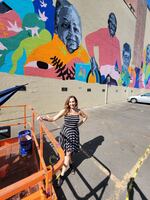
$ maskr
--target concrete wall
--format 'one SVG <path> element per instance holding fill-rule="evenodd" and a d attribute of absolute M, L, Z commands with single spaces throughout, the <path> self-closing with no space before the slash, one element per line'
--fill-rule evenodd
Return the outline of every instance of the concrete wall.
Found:
<path fill-rule="evenodd" d="M 27 104 L 31 105 L 35 108 L 38 113 L 51 113 L 56 112 L 63 108 L 66 98 L 71 95 L 75 95 L 78 99 L 80 108 L 91 108 L 97 106 L 105 105 L 107 102 L 108 104 L 115 103 L 126 102 L 127 96 L 134 94 L 138 94 L 144 92 L 145 90 L 136 89 L 125 87 L 109 86 L 108 89 L 106 85 L 81 83 L 78 81 L 72 80 L 68 81 L 64 81 L 52 79 L 46 79 L 35 77 L 26 77 L 14 75 L 4 74 L 0 74 L 0 82 L 1 90 L 17 85 L 29 83 L 26 87 L 27 91 L 19 91 L 9 100 L 4 105 L 20 105 Z M 66 91 L 62 91 L 63 88 L 68 90 Z M 0 118 L 4 116 L 1 115 Z"/>
<path fill-rule="evenodd" d="M 144 48 L 146 48 L 147 44 L 150 44 L 150 35 L 149 37 L 150 29 L 150 13 L 148 10 L 146 18 L 146 24 L 145 33 L 144 44 Z"/>

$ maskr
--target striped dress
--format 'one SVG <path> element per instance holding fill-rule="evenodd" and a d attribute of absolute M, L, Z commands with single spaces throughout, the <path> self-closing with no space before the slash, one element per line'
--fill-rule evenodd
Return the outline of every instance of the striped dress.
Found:
<path fill-rule="evenodd" d="M 79 148 L 79 131 L 78 127 L 79 119 L 79 115 L 66 115 L 64 118 L 64 125 L 62 129 L 60 135 L 61 133 L 62 139 L 62 148 L 64 149 L 65 153 L 66 151 L 71 152 L 73 153 L 78 152 Z"/>

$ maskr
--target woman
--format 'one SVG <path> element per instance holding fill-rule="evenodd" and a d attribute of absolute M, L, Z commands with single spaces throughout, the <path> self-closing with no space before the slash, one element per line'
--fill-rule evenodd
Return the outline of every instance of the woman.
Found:
<path fill-rule="evenodd" d="M 61 134 L 62 138 L 62 147 L 65 153 L 64 166 L 63 164 L 62 170 L 60 176 L 58 180 L 58 186 L 61 186 L 63 182 L 64 178 L 64 175 L 69 166 L 70 166 L 71 170 L 75 170 L 73 169 L 72 160 L 72 155 L 77 152 L 79 151 L 79 131 L 78 127 L 82 124 L 87 120 L 87 116 L 84 112 L 79 109 L 78 108 L 78 101 L 76 97 L 74 96 L 69 96 L 65 103 L 64 108 L 64 109 L 59 112 L 59 113 L 52 117 L 46 116 L 39 116 L 38 119 L 47 121 L 52 122 L 53 122 L 64 116 L 64 124 L 60 134 Z"/>

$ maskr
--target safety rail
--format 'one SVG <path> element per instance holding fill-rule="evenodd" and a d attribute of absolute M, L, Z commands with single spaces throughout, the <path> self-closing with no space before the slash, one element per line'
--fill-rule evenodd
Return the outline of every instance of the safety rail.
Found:
<path fill-rule="evenodd" d="M 54 175 L 60 170 L 63 164 L 64 158 L 64 153 L 60 145 L 56 140 L 54 136 L 48 129 L 43 122 L 44 121 L 37 121 L 40 135 L 40 139 L 39 144 L 36 137 L 35 128 L 35 121 L 38 115 L 38 113 L 29 105 L 19 105 L 17 106 L 1 106 L 0 108 L 3 109 L 12 107 L 16 107 L 23 108 L 23 113 L 22 122 L 16 123 L 11 123 L 7 124 L 7 123 L 0 125 L 1 126 L 15 126 L 19 125 L 23 123 L 25 130 L 28 125 L 30 127 L 32 139 L 33 139 L 39 158 L 40 168 L 38 172 L 31 175 L 23 179 L 0 190 L 0 199 L 6 199 L 24 190 L 33 185 L 38 184 L 40 185 L 40 191 L 42 191 L 42 199 L 55 200 L 57 199 L 52 183 Z M 53 146 L 53 147 L 59 158 L 59 159 L 56 164 L 52 165 L 46 166 L 46 164 L 43 157 L 43 138 L 45 134 L 49 140 Z M 17 140 L 14 138 L 12 139 L 8 139 L 0 140 L 0 148 L 5 145 L 7 146 L 8 145 Z M 32 192 L 32 196 L 27 197 L 32 200 L 36 198 L 37 194 L 35 191 L 35 196 Z M 29 111 L 30 109 L 31 114 L 27 121 L 27 118 L 27 110 Z M 41 182 L 42 180 L 42 184 L 41 186 Z"/>
<path fill-rule="evenodd" d="M 15 108 L 23 108 L 23 118 L 22 116 L 23 120 L 24 121 L 17 123 L 12 123 L 8 124 L 8 123 L 5 125 L 10 126 L 24 125 L 24 128 L 26 128 L 27 120 L 26 122 L 27 118 L 26 112 L 27 110 L 27 105 L 18 105 L 16 106 L 0 106 L 0 109 Z M 0 124 L 0 128 L 2 126 L 4 126 L 4 124 Z"/>

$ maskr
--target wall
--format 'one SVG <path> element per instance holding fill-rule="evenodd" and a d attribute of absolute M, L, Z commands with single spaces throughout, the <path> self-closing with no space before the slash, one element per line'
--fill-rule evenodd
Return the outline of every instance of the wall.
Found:
<path fill-rule="evenodd" d="M 134 62 L 135 66 L 136 66 L 140 67 L 141 65 L 142 59 L 142 55 L 144 44 L 145 27 L 147 10 L 146 3 L 146 1 L 137 1 L 137 13 L 136 17 L 137 15 L 136 26 L 135 32 L 134 47 Z"/>
<path fill-rule="evenodd" d="M 77 81 L 73 80 L 68 81 L 64 81 L 52 79 L 33 77 L 25 77 L 22 80 L 22 76 L 14 75 L 13 78 L 8 74 L 0 74 L 1 90 L 4 90 L 13 86 L 28 83 L 26 87 L 26 91 L 19 91 L 12 97 L 7 101 L 6 105 L 21 105 L 26 104 L 31 105 L 35 108 L 38 113 L 52 113 L 58 111 L 63 108 L 66 98 L 70 95 L 74 95 L 78 98 L 79 102 L 79 107 L 85 108 L 89 108 L 97 106 L 105 105 L 106 103 L 110 104 L 115 103 L 126 102 L 128 96 L 141 93 L 145 91 L 144 89 L 138 89 L 125 87 L 109 86 L 108 89 L 107 100 L 106 97 L 106 85 L 85 83 L 81 83 Z M 67 91 L 62 91 L 62 88 L 67 89 Z M 3 113 L 0 113 L 1 117 L 3 117 Z"/>
<path fill-rule="evenodd" d="M 101 92 L 106 88 L 105 84 L 109 81 L 111 85 L 108 95 L 108 103 L 113 102 L 124 101 L 131 92 L 139 93 L 145 89 L 150 89 L 150 72 L 149 67 L 150 60 L 146 54 L 147 43 L 149 45 L 149 12 L 144 8 L 147 16 L 145 32 L 145 38 L 143 38 L 144 47 L 137 56 L 141 57 L 141 52 L 143 52 L 141 63 L 144 65 L 135 66 L 133 55 L 136 45 L 136 30 L 140 30 L 141 18 L 139 23 L 124 1 L 116 0 L 107 1 L 99 0 L 71 0 L 68 2 L 65 0 L 54 1 L 50 0 L 37 1 L 25 0 L 18 1 L 8 0 L 4 0 L 0 4 L 0 90 L 19 84 L 29 83 L 26 92 L 18 92 L 8 103 L 28 103 L 33 105 L 41 112 L 52 112 L 60 109 L 63 105 L 67 95 L 74 94 L 79 98 L 82 107 L 93 106 L 104 104 L 106 100 L 105 92 Z M 70 20 L 68 24 L 64 24 L 63 20 L 60 16 L 67 16 Z M 71 33 L 74 38 L 67 41 L 66 35 Z M 60 91 L 62 87 L 67 87 L 69 91 L 65 92 Z M 55 20 L 56 15 L 60 10 L 59 20 Z M 113 13 L 110 18 L 108 27 L 108 16 Z M 55 5 L 58 1 L 60 4 Z M 87 92 L 90 88 L 92 90 Z"/>
<path fill-rule="evenodd" d="M 105 1 L 101 0 L 97 1 L 97 0 L 90 1 L 84 0 L 81 1 L 71 0 L 72 4 L 76 7 L 81 17 L 82 22 L 83 34 L 83 43 L 85 47 L 85 43 L 84 38 L 87 34 L 97 30 L 100 28 L 108 27 L 107 26 L 108 17 L 109 13 L 114 12 L 117 18 L 117 29 L 116 34 L 119 39 L 120 43 L 121 48 L 123 44 L 123 43 L 128 42 L 131 46 L 133 50 L 134 40 L 134 36 L 136 23 L 136 19 L 131 12 L 127 7 L 123 0 L 122 1 L 118 0 Z"/>
<path fill-rule="evenodd" d="M 146 18 L 146 25 L 145 32 L 145 36 L 144 40 L 145 38 L 144 43 L 144 47 L 145 49 L 146 45 L 150 43 L 150 39 L 149 35 L 150 29 L 150 13 L 148 10 Z"/>

